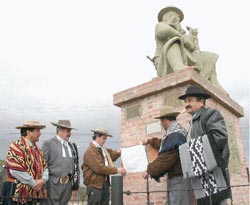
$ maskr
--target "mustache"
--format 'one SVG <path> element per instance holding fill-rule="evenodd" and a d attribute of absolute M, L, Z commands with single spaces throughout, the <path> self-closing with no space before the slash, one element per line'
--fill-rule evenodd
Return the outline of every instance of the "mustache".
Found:
<path fill-rule="evenodd" d="M 187 111 L 188 108 L 190 108 L 191 110 L 192 106 L 188 105 L 185 107 Z"/>

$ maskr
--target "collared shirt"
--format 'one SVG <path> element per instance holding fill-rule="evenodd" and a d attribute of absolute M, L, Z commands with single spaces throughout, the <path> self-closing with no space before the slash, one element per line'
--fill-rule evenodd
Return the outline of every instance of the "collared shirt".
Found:
<path fill-rule="evenodd" d="M 190 121 L 190 125 L 188 130 L 187 141 L 190 141 L 191 137 L 191 131 L 193 123 L 193 120 L 198 114 L 201 110 L 202 109 L 199 110 L 194 113 L 193 113 L 192 117 Z"/>
<path fill-rule="evenodd" d="M 64 146 L 64 145 L 67 146 L 69 155 L 69 157 L 72 157 L 72 154 L 71 149 L 69 145 L 68 141 L 64 140 L 57 135 L 56 134 L 56 138 L 61 142 L 62 146 L 62 156 L 65 157 L 66 157 L 66 152 Z"/>
<path fill-rule="evenodd" d="M 101 148 L 103 156 L 104 156 L 105 166 L 106 166 L 110 165 L 108 164 L 108 160 L 105 152 L 103 148 L 103 147 L 100 146 L 96 141 L 92 141 L 92 142 L 96 147 Z"/>
<path fill-rule="evenodd" d="M 14 178 L 18 179 L 21 183 L 31 185 L 29 186 L 34 187 L 36 184 L 35 178 L 34 180 L 33 177 L 27 172 L 20 171 L 9 169 L 10 173 Z M 48 169 L 46 168 L 43 173 L 42 176 L 42 178 L 46 184 L 47 180 L 48 182 L 49 176 Z M 33 143 L 28 140 L 27 140 L 30 146 L 33 147 L 34 145 Z"/>

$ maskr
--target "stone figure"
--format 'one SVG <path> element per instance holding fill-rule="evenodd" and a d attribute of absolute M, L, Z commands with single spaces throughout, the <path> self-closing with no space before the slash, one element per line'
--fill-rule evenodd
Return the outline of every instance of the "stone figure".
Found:
<path fill-rule="evenodd" d="M 198 28 L 194 29 L 190 27 L 186 27 L 188 31 L 188 33 L 181 27 L 181 22 L 184 18 L 183 12 L 178 8 L 170 6 L 162 9 L 158 15 L 158 22 L 155 28 L 155 33 L 156 47 L 155 54 L 152 60 L 156 68 L 158 77 L 164 76 L 168 74 L 185 68 L 190 66 L 194 68 L 204 77 L 213 83 L 217 87 L 223 89 L 220 85 L 217 79 L 216 69 L 215 65 L 218 58 L 217 54 L 206 51 L 200 51 L 198 39 Z"/>

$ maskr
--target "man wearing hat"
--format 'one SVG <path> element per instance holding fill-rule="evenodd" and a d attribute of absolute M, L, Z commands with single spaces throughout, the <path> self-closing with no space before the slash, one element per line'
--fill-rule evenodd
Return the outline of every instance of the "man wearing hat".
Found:
<path fill-rule="evenodd" d="M 162 126 L 166 132 L 162 139 L 156 138 L 147 139 L 142 141 L 142 144 L 145 145 L 149 144 L 154 148 L 159 150 L 158 156 L 153 162 L 149 163 L 147 167 L 147 171 L 143 175 L 145 179 L 149 175 L 157 181 L 166 174 L 168 174 L 167 187 L 169 192 L 168 197 L 168 204 L 175 205 L 184 205 L 189 204 L 188 195 L 188 189 L 187 182 L 183 178 L 179 153 L 178 147 L 182 144 L 186 142 L 187 131 L 175 120 L 179 112 L 174 112 L 171 107 L 165 107 L 160 111 L 160 115 L 154 119 L 160 119 Z M 170 191 L 172 190 L 181 190 L 179 191 Z"/>
<path fill-rule="evenodd" d="M 160 77 L 176 71 L 184 69 L 188 67 L 193 67 L 204 77 L 209 80 L 215 85 L 223 90 L 217 79 L 216 69 L 215 65 L 218 58 L 217 54 L 206 51 L 200 51 L 197 42 L 197 30 L 195 35 L 192 28 L 188 27 L 189 31 L 187 35 L 185 30 L 181 26 L 181 22 L 184 18 L 184 14 L 179 8 L 172 6 L 168 6 L 160 11 L 158 15 L 158 23 L 156 24 L 155 31 L 156 48 L 153 60 L 153 62 L 157 71 L 157 76 Z"/>
<path fill-rule="evenodd" d="M 75 170 L 75 165 L 74 158 L 77 152 L 69 141 L 71 134 L 71 130 L 76 128 L 71 127 L 71 124 L 69 120 L 59 120 L 57 123 L 52 121 L 51 125 L 56 126 L 56 136 L 50 139 L 45 141 L 42 146 L 42 150 L 44 154 L 44 157 L 48 165 L 49 175 L 49 179 L 47 185 L 46 183 L 48 196 L 45 205 L 67 205 L 70 199 L 72 194 L 75 195 L 78 190 L 72 190 L 72 180 L 73 176 L 77 170 Z"/>
<path fill-rule="evenodd" d="M 216 186 L 220 183 L 224 183 L 224 186 L 228 186 L 229 182 L 227 170 L 229 161 L 229 155 L 228 136 L 225 121 L 223 117 L 219 111 L 214 108 L 205 108 L 206 100 L 212 96 L 204 92 L 202 88 L 196 85 L 190 85 L 187 89 L 185 94 L 179 97 L 179 99 L 184 100 L 185 104 L 186 111 L 192 116 L 190 123 L 190 127 L 188 133 L 188 140 L 192 143 L 200 140 L 204 142 L 204 137 L 208 136 L 207 137 L 213 153 L 217 165 L 211 172 L 217 176 L 208 176 L 214 180 L 208 182 L 213 189 L 215 191 L 210 195 L 214 205 L 224 204 L 226 199 L 230 197 L 231 192 L 229 188 L 216 189 Z M 198 204 L 209 204 L 209 198 L 206 194 L 206 196 L 202 197 L 197 200 Z M 196 151 L 194 146 L 190 146 L 190 153 Z M 208 164 L 209 160 L 205 163 Z M 204 184 L 204 182 L 201 183 Z"/>
<path fill-rule="evenodd" d="M 107 137 L 112 137 L 106 129 L 101 128 L 98 128 L 91 130 L 94 134 L 93 135 L 93 140 L 90 144 L 83 156 L 83 164 L 82 166 L 84 183 L 87 187 L 88 205 L 94 205 L 98 204 L 107 205 L 109 204 L 110 197 L 109 190 L 110 183 L 109 182 L 109 175 L 114 174 L 122 174 L 122 175 L 126 174 L 126 170 L 123 168 L 116 168 L 113 162 L 120 157 L 121 153 L 120 151 L 115 151 L 111 149 L 107 149 L 103 146 L 106 143 Z"/>
<path fill-rule="evenodd" d="M 14 204 L 32 204 L 45 198 L 46 198 L 46 190 L 44 189 L 44 185 L 48 179 L 48 171 L 43 155 L 41 151 L 36 144 L 39 140 L 41 134 L 40 130 L 45 128 L 46 126 L 41 124 L 36 121 L 26 121 L 21 125 L 16 127 L 16 129 L 20 129 L 21 137 L 10 145 L 7 155 L 6 164 L 7 174 L 7 178 L 3 188 L 3 204 L 13 205 Z"/>

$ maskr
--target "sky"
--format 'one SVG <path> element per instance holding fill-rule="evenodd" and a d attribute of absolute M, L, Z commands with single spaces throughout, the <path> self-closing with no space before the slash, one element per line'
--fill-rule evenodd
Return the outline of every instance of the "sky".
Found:
<path fill-rule="evenodd" d="M 148 81 L 157 76 L 153 65 L 145 56 L 153 57 L 155 49 L 154 28 L 157 22 L 158 12 L 164 7 L 171 5 L 179 7 L 183 11 L 185 16 L 181 27 L 190 26 L 199 30 L 198 36 L 201 50 L 214 52 L 220 55 L 216 65 L 218 80 L 232 98 L 244 108 L 246 116 L 241 119 L 242 129 L 248 130 L 249 126 L 249 59 L 250 29 L 246 29 L 250 15 L 248 9 L 248 1 L 244 0 L 233 1 L 219 0 L 202 1 L 194 0 L 171 1 L 165 0 L 149 1 L 119 0 L 98 0 L 84 1 L 75 0 L 67 1 L 63 0 L 23 1 L 12 0 L 8 1 L 0 1 L 0 102 L 0 133 L 16 132 L 14 127 L 28 119 L 35 119 L 48 125 L 47 131 L 55 129 L 48 123 L 60 119 L 70 119 L 73 125 L 77 127 L 79 132 L 89 133 L 89 129 L 101 125 L 105 125 L 111 128 L 119 125 L 120 109 L 113 105 L 113 94 Z"/>

